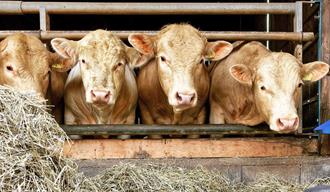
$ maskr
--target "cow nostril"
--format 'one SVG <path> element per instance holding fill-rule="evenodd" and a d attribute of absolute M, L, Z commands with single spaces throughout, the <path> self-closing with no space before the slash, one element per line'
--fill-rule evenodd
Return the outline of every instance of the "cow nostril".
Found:
<path fill-rule="evenodd" d="M 193 102 L 195 98 L 196 94 L 192 94 L 192 96 L 190 102 Z"/>
<path fill-rule="evenodd" d="M 105 96 L 105 99 L 109 99 L 109 98 L 111 94 L 109 90 Z"/>
<path fill-rule="evenodd" d="M 279 119 L 278 118 L 276 122 L 278 126 L 279 127 L 283 127 L 284 125 L 280 118 Z"/>
<path fill-rule="evenodd" d="M 96 97 L 96 96 L 93 90 L 91 90 L 91 93 L 92 97 Z"/>
<path fill-rule="evenodd" d="M 182 101 L 182 98 L 178 92 L 176 94 L 176 98 L 178 101 Z"/>

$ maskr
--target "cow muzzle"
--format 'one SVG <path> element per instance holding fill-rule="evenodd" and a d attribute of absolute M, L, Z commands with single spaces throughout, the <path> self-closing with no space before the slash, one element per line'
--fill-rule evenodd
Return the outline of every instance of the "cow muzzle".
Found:
<path fill-rule="evenodd" d="M 280 118 L 276 119 L 276 122 L 273 130 L 276 131 L 280 132 L 285 133 L 295 132 L 298 128 L 299 124 L 299 117 L 296 117 L 292 118 Z"/>
<path fill-rule="evenodd" d="M 111 96 L 111 92 L 107 90 L 92 90 L 90 91 L 92 103 L 97 104 L 108 104 Z"/>
<path fill-rule="evenodd" d="M 173 108 L 177 111 L 182 111 L 192 107 L 196 106 L 197 100 L 197 96 L 196 92 L 176 92 L 172 101 L 175 101 L 172 104 Z"/>

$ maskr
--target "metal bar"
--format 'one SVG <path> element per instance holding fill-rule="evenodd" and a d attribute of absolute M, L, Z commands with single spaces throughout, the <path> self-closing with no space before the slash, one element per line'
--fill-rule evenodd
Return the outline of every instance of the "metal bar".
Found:
<path fill-rule="evenodd" d="M 293 3 L 233 3 L 164 3 L 98 3 L 76 2 L 35 2 L 13 1 L 0 1 L 0 14 L 37 14 L 39 10 L 39 7 L 44 7 L 48 10 L 50 14 L 93 14 L 116 15 L 175 15 L 197 14 L 200 15 L 233 14 L 295 14 L 295 4 Z"/>
<path fill-rule="evenodd" d="M 270 33 L 264 32 L 228 32 L 206 31 L 202 31 L 208 39 L 213 40 L 220 39 L 225 40 L 229 40 L 233 41 L 238 40 L 279 40 L 302 41 L 312 41 L 314 38 L 314 34 L 311 32 L 298 33 L 294 32 L 268 32 Z M 43 40 L 49 40 L 58 37 L 62 37 L 70 39 L 80 39 L 86 35 L 89 31 L 31 31 L 7 31 L 0 31 L 0 40 L 11 34 L 19 32 L 25 33 L 39 37 Z M 143 33 L 153 35 L 157 33 L 157 31 L 111 31 L 123 39 L 127 39 L 128 35 L 132 33 Z"/>
<path fill-rule="evenodd" d="M 314 40 L 306 42 L 303 46 L 303 52 L 307 51 L 308 49 L 318 41 L 318 34 L 316 34 Z"/>
<path fill-rule="evenodd" d="M 268 127 L 264 126 L 253 127 L 249 127 L 241 125 L 210 125 L 204 124 L 206 125 L 61 125 L 64 131 L 69 135 L 201 135 L 232 134 L 249 135 L 264 134 L 281 134 L 276 132 L 270 131 Z"/>
<path fill-rule="evenodd" d="M 303 37 L 303 2 L 299 1 L 300 2 L 296 2 L 295 14 L 294 19 L 294 32 L 302 33 L 301 34 Z M 300 91 L 299 106 L 298 108 L 299 122 L 300 120 L 299 124 L 298 133 L 302 133 L 303 131 L 302 126 L 303 128 L 302 122 L 303 124 L 303 106 L 302 104 L 303 100 L 302 95 L 302 91 L 300 88 L 299 93 Z M 302 41 L 297 43 L 294 52 L 294 54 L 298 60 L 299 59 L 302 63 L 303 57 L 302 55 L 303 53 Z"/>
<path fill-rule="evenodd" d="M 40 30 L 45 31 L 46 31 L 50 30 L 50 19 L 47 11 L 45 7 L 40 7 L 39 12 L 40 28 Z"/>

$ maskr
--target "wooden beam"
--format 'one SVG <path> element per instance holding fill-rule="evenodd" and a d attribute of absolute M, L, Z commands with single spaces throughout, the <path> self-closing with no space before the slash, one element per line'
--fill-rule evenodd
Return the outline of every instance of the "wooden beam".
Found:
<path fill-rule="evenodd" d="M 330 0 L 323 0 L 322 13 L 322 21 L 321 19 L 322 27 L 322 48 L 321 57 L 322 61 L 326 62 L 326 63 L 330 64 Z M 325 122 L 330 119 L 330 76 L 326 76 L 321 80 L 320 105 L 321 109 L 320 110 L 320 121 L 321 123 Z M 321 154 L 324 155 L 329 155 L 330 153 L 330 137 L 326 135 L 322 135 L 321 138 Z"/>
<path fill-rule="evenodd" d="M 75 159 L 106 159 L 129 158 L 206 158 L 229 157 L 275 157 L 298 156 L 306 154 L 316 154 L 318 151 L 316 138 L 311 139 L 307 138 L 284 137 L 278 138 L 227 138 L 219 140 L 201 139 L 175 139 L 153 140 L 141 139 L 119 140 L 115 139 L 83 140 L 75 140 L 70 144 L 66 143 L 64 147 L 64 156 Z"/>

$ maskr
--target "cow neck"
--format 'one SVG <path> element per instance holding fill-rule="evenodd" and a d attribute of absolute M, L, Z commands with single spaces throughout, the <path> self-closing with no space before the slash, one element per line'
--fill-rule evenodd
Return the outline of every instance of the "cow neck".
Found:
<path fill-rule="evenodd" d="M 89 104 L 91 105 L 92 113 L 95 119 L 98 124 L 102 124 L 111 123 L 111 115 L 113 110 L 113 106 L 115 105 L 108 106 L 110 105 L 99 106 L 93 105 L 95 104 Z"/>

